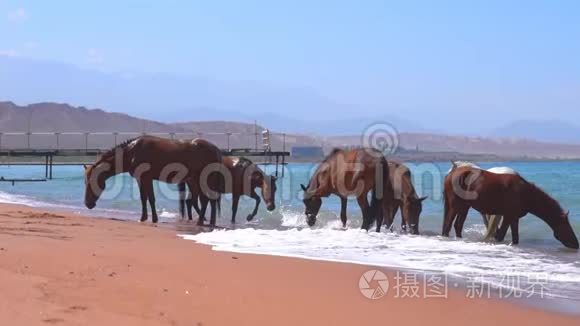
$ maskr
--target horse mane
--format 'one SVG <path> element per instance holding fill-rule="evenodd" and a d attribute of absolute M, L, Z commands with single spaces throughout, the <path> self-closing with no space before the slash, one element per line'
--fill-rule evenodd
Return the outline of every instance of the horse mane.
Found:
<path fill-rule="evenodd" d="M 237 160 L 234 165 L 234 168 L 238 168 L 242 171 L 246 171 L 246 169 L 252 166 L 256 167 L 255 168 L 255 171 L 251 173 L 258 172 L 262 174 L 262 176 L 266 176 L 264 172 L 259 166 L 249 159 L 244 157 L 238 157 Z"/>
<path fill-rule="evenodd" d="M 561 213 L 563 210 L 559 202 L 535 184 L 531 182 L 526 181 L 530 188 L 532 195 L 532 196 L 536 197 L 537 196 L 542 198 L 534 198 L 535 203 L 536 202 L 540 202 L 541 201 L 535 199 L 537 199 L 546 200 L 551 207 L 557 207 Z"/>
<path fill-rule="evenodd" d="M 244 157 L 238 157 L 238 158 L 234 166 L 237 167 L 241 167 L 245 169 L 255 163 L 252 162 L 252 161 Z"/>
<path fill-rule="evenodd" d="M 451 161 L 452 165 L 450 169 L 448 170 L 447 174 L 448 174 L 452 171 L 457 168 L 464 167 L 470 167 L 480 169 L 482 168 L 478 166 L 478 165 L 472 162 L 466 161 Z"/>
<path fill-rule="evenodd" d="M 402 179 L 401 180 L 403 181 L 404 185 L 408 191 L 405 195 L 415 199 L 418 198 L 416 191 L 412 182 L 412 174 L 410 169 L 405 165 L 401 163 L 388 161 L 389 167 L 389 169 L 401 170 L 404 172 L 399 175 Z"/>
<path fill-rule="evenodd" d="M 322 163 L 326 162 L 338 153 L 341 152 L 343 152 L 343 149 L 337 148 L 333 148 L 333 149 L 322 161 Z"/>
<path fill-rule="evenodd" d="M 118 144 L 105 152 L 101 154 L 101 156 L 97 162 L 96 161 L 95 165 L 99 163 L 105 159 L 112 157 L 117 149 L 122 149 L 126 148 L 129 144 L 141 137 L 140 136 L 138 137 L 134 137 L 126 140 Z"/>
<path fill-rule="evenodd" d="M 455 161 L 453 162 L 454 166 L 459 167 L 467 167 L 480 168 L 478 165 L 472 162 L 466 161 Z"/>

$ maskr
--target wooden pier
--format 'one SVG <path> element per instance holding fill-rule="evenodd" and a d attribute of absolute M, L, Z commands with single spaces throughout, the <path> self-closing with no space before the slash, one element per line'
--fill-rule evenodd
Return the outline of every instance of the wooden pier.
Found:
<path fill-rule="evenodd" d="M 6 148 L 6 144 L 0 148 L 0 166 L 44 166 L 45 174 L 43 179 L 25 179 L 0 177 L 0 182 L 9 182 L 13 184 L 17 182 L 37 182 L 50 180 L 54 178 L 53 166 L 79 166 L 93 164 L 96 157 L 118 144 L 118 136 L 123 135 L 141 135 L 134 133 L 17 133 L 8 134 L 0 132 L 0 146 L 2 145 L 1 139 L 7 135 L 19 135 L 24 137 L 22 144 Z M 275 165 L 275 175 L 284 176 L 284 167 L 287 163 L 285 158 L 291 154 L 285 150 L 285 136 L 282 150 L 272 150 L 268 134 L 262 134 L 262 148 L 258 148 L 257 144 L 252 148 L 229 148 L 231 133 L 212 133 L 212 135 L 227 135 L 227 148 L 222 150 L 223 156 L 238 156 L 258 158 L 262 158 L 262 162 L 255 162 L 261 165 Z M 60 148 L 59 136 L 72 134 L 82 136 L 81 145 L 76 148 Z M 88 148 L 90 135 L 104 136 L 102 135 L 114 135 L 114 144 L 104 144 L 98 148 Z M 36 136 L 41 136 L 55 139 L 56 143 L 49 146 L 43 145 L 51 148 L 35 148 L 30 139 Z M 182 135 L 171 133 L 168 138 L 175 138 Z M 203 136 L 197 132 L 195 136 Z M 55 158 L 60 159 L 55 163 Z M 155 136 L 161 136 L 157 132 Z M 281 172 L 279 166 L 282 166 Z"/>

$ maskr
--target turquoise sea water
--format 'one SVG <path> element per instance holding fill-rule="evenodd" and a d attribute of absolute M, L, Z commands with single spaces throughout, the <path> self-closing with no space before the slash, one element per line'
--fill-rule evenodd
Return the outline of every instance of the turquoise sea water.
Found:
<path fill-rule="evenodd" d="M 527 216 L 520 221 L 520 246 L 509 246 L 510 234 L 506 235 L 506 242 L 502 244 L 489 244 L 480 242 L 484 229 L 480 215 L 472 210 L 466 222 L 463 239 L 440 237 L 442 217 L 441 183 L 450 163 L 408 163 L 414 174 L 418 194 L 430 196 L 425 202 L 420 222 L 421 236 L 404 235 L 397 232 L 368 233 L 359 231 L 361 215 L 355 200 L 349 201 L 349 222 L 346 230 L 340 228 L 339 217 L 340 201 L 333 197 L 323 200 L 323 206 L 316 226 L 312 228 L 306 226 L 301 198 L 300 183 L 307 183 L 315 164 L 288 164 L 284 178 L 278 179 L 277 209 L 268 213 L 262 205 L 256 219 L 250 223 L 244 221 L 253 206 L 253 201 L 249 199 L 242 200 L 236 225 L 231 225 L 228 195 L 222 203 L 222 216 L 217 223 L 229 229 L 193 235 L 185 235 L 185 238 L 212 245 L 218 250 L 302 257 L 312 259 L 329 260 L 441 273 L 466 282 L 477 277 L 496 289 L 519 288 L 523 291 L 530 289 L 531 279 L 547 277 L 542 295 L 559 309 L 580 314 L 580 253 L 563 247 L 553 236 L 552 232 L 544 222 L 533 216 Z M 84 184 L 82 167 L 54 167 L 55 179 L 44 183 L 20 183 L 13 186 L 7 183 L 0 183 L 0 201 L 71 210 L 86 214 L 138 220 L 140 212 L 139 192 L 131 176 L 121 175 L 109 180 L 106 191 L 93 211 L 83 207 Z M 576 232 L 580 235 L 580 162 L 496 162 L 478 164 L 483 168 L 498 166 L 511 166 L 528 180 L 534 182 L 559 201 L 565 209 L 570 210 L 570 219 Z M 157 205 L 162 221 L 171 224 L 177 220 L 177 195 L 175 185 L 156 184 Z M 37 178 L 44 175 L 43 167 L 7 167 L 0 167 L 0 177 Z M 519 284 L 514 284 L 514 274 Z M 400 224 L 399 216 L 394 223 Z"/>

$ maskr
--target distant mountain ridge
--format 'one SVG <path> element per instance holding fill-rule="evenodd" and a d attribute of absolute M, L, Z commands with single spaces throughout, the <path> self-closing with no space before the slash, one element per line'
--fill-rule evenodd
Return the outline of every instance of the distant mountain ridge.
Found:
<path fill-rule="evenodd" d="M 40 103 L 23 106 L 19 106 L 11 102 L 0 102 L 0 131 L 5 132 L 26 132 L 30 130 L 36 132 L 102 132 L 106 131 L 117 132 L 173 132 L 182 130 L 173 126 L 150 120 L 142 119 L 119 113 L 106 112 L 100 109 L 88 109 L 84 107 L 73 107 L 67 104 L 51 103 Z"/>
<path fill-rule="evenodd" d="M 131 132 L 137 135 L 144 133 L 158 133 L 168 137 L 173 133 L 178 133 L 177 137 L 190 139 L 201 136 L 215 143 L 222 148 L 262 148 L 261 131 L 269 127 L 272 146 L 275 150 L 290 150 L 294 146 L 323 146 L 327 152 L 333 147 L 350 146 L 360 146 L 363 142 L 360 135 L 340 136 L 325 136 L 290 133 L 283 134 L 267 125 L 226 121 L 202 121 L 167 123 L 133 117 L 127 114 L 106 112 L 100 109 L 90 109 L 55 103 L 41 103 L 24 106 L 19 106 L 11 102 L 0 102 L 0 133 L 15 132 L 25 133 L 29 131 L 34 132 Z M 427 133 L 400 132 L 398 139 L 400 147 L 409 150 L 418 149 L 425 152 L 448 152 L 474 154 L 493 154 L 508 158 L 528 157 L 533 158 L 580 158 L 580 145 L 549 143 L 526 139 L 455 136 Z M 111 138 L 96 140 L 91 146 L 111 142 Z M 2 146 L 10 146 L 6 134 L 2 141 Z M 44 139 L 37 139 L 41 143 Z M 53 140 L 47 139 L 45 143 Z"/>
<path fill-rule="evenodd" d="M 538 140 L 557 143 L 580 143 L 580 126 L 574 124 L 570 122 L 551 120 L 544 121 L 532 120 L 518 120 L 520 121 L 515 121 L 499 128 L 494 129 L 489 135 L 495 137 L 512 137 Z"/>

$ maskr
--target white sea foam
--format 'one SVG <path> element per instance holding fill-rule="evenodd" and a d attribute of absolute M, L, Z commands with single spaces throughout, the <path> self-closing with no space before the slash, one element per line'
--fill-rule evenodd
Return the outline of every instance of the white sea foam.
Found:
<path fill-rule="evenodd" d="M 56 205 L 38 200 L 32 197 L 16 194 L 12 194 L 0 191 L 0 203 L 17 204 L 25 205 L 33 207 L 56 207 Z"/>
<path fill-rule="evenodd" d="M 193 235 L 180 235 L 186 239 L 213 246 L 214 250 L 259 254 L 263 254 L 342 262 L 444 273 L 450 275 L 466 279 L 479 276 L 488 283 L 498 287 L 509 287 L 514 285 L 508 283 L 507 277 L 518 276 L 522 278 L 521 288 L 525 288 L 527 278 L 545 275 L 549 277 L 548 295 L 563 297 L 569 297 L 571 288 L 580 289 L 580 266 L 577 253 L 567 253 L 575 257 L 564 263 L 560 257 L 553 257 L 561 249 L 545 250 L 538 250 L 502 244 L 488 244 L 479 241 L 485 226 L 475 226 L 465 230 L 467 240 L 447 238 L 436 236 L 416 236 L 403 234 L 367 232 L 354 228 L 343 229 L 339 222 L 331 222 L 320 228 L 303 228 L 304 222 L 300 214 L 284 214 L 282 225 L 294 227 L 286 230 L 244 228 L 233 230 L 221 230 Z"/>

